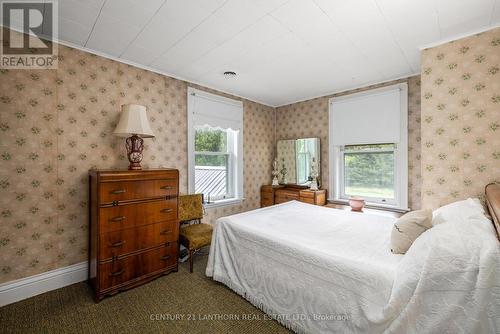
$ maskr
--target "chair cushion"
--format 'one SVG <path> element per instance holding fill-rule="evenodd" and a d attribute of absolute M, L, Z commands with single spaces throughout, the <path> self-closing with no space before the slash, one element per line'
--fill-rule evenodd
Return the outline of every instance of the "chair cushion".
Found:
<path fill-rule="evenodd" d="M 187 221 L 192 220 L 199 219 L 203 218 L 203 213 L 202 194 L 194 194 L 190 195 L 185 195 L 179 196 L 179 221 Z"/>
<path fill-rule="evenodd" d="M 213 229 L 211 225 L 202 223 L 200 224 L 194 224 L 183 227 L 180 230 L 180 235 L 181 241 L 184 240 L 188 243 L 187 247 L 191 250 L 197 249 L 210 244 L 211 243 L 212 233 Z"/>

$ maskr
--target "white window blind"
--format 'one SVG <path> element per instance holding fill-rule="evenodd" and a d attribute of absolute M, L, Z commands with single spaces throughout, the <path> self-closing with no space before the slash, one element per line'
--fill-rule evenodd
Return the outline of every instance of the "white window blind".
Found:
<path fill-rule="evenodd" d="M 192 96 L 193 108 L 190 112 L 193 112 L 193 126 L 198 127 L 209 126 L 214 128 L 227 129 L 231 129 L 237 131 L 242 129 L 243 125 L 243 111 L 241 101 L 237 101 L 223 98 L 219 96 L 214 98 L 210 94 L 198 91 L 191 92 Z"/>
<path fill-rule="evenodd" d="M 349 96 L 332 99 L 331 104 L 332 117 L 331 121 L 333 138 L 334 145 L 349 145 L 387 143 L 398 143 L 401 139 L 401 95 L 399 87 L 394 89 L 355 96 Z"/>

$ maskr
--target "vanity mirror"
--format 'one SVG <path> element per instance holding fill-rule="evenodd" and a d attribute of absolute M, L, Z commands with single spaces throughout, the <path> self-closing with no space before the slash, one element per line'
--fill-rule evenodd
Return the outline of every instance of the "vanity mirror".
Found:
<path fill-rule="evenodd" d="M 301 139 L 289 140 L 281 140 L 277 141 L 277 161 L 278 179 L 280 184 L 286 184 L 309 185 L 315 176 L 319 183 L 320 165 L 320 138 L 299 138 Z"/>

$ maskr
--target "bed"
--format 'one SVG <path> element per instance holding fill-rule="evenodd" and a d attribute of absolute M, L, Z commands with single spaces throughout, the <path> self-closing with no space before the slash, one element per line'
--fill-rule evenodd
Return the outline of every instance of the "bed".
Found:
<path fill-rule="evenodd" d="M 395 218 L 344 211 L 292 201 L 278 205 L 222 218 L 216 222 L 206 271 L 206 275 L 224 284 L 296 333 L 425 333 L 429 332 L 478 333 L 500 332 L 500 263 L 499 244 L 494 226 L 488 218 L 440 224 L 423 233 L 404 256 L 390 253 L 390 234 Z M 495 215 L 500 207 L 500 193 L 496 184 L 486 191 L 491 215 L 498 221 Z"/>

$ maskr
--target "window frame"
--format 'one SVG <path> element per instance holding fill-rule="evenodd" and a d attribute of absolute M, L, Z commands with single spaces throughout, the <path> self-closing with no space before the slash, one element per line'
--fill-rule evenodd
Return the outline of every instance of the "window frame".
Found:
<path fill-rule="evenodd" d="M 215 207 L 227 205 L 232 205 L 240 203 L 244 200 L 243 193 L 244 182 L 243 173 L 243 153 L 243 118 L 240 125 L 240 129 L 228 132 L 227 149 L 227 153 L 219 152 L 214 152 L 216 154 L 228 154 L 228 168 L 227 177 L 232 181 L 228 181 L 228 193 L 232 196 L 228 198 L 218 199 L 204 204 L 205 207 Z M 209 154 L 214 153 L 205 151 L 200 152 L 195 150 L 195 144 L 196 126 L 194 120 L 195 100 L 196 96 L 218 102 L 232 105 L 240 109 L 243 116 L 243 105 L 241 101 L 231 99 L 210 93 L 190 87 L 188 87 L 188 104 L 187 108 L 188 113 L 187 117 L 188 133 L 188 193 L 191 194 L 195 193 L 195 154 Z M 211 124 L 209 126 L 213 128 L 218 126 Z"/>
<path fill-rule="evenodd" d="M 344 192 L 345 175 L 344 166 L 344 145 L 335 145 L 333 138 L 332 121 L 334 112 L 332 106 L 334 101 L 351 98 L 363 98 L 364 96 L 390 90 L 399 89 L 400 93 L 400 141 L 396 143 L 389 143 L 395 145 L 394 153 L 395 165 L 394 177 L 395 177 L 395 199 L 389 203 L 383 202 L 376 198 L 363 197 L 368 205 L 376 207 L 408 211 L 408 203 L 408 87 L 407 83 L 399 83 L 401 84 L 392 85 L 338 97 L 329 98 L 329 143 L 328 147 L 329 159 L 329 196 L 328 201 L 342 203 L 347 203 L 349 198 Z M 388 144 L 384 143 L 371 142 L 373 143 L 352 143 L 352 145 Z"/>

